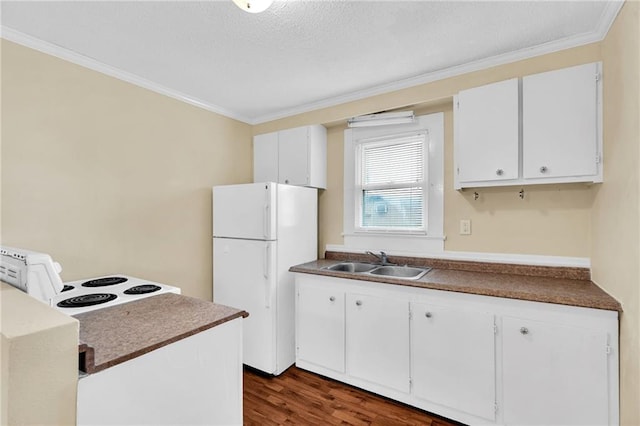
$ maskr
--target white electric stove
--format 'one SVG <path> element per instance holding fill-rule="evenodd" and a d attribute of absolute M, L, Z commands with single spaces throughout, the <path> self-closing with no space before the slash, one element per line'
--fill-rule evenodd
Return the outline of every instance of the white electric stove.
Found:
<path fill-rule="evenodd" d="M 242 319 L 238 318 L 188 336 L 126 361 L 94 373 L 80 375 L 77 386 L 77 425 L 109 424 L 115 426 L 172 424 L 177 425 L 221 425 L 242 423 Z M 61 268 L 48 254 L 0 246 L 0 280 L 20 289 L 35 298 L 69 315 L 79 314 L 169 292 L 180 294 L 179 288 L 151 281 L 120 274 L 62 283 L 59 275 Z"/>
<path fill-rule="evenodd" d="M 73 315 L 124 303 L 169 292 L 181 294 L 180 288 L 122 274 L 117 274 L 62 283 L 59 274 L 62 268 L 58 263 L 53 261 L 49 255 L 28 250 L 2 246 L 0 250 L 0 280 L 20 289 L 37 299 L 69 315 Z"/>

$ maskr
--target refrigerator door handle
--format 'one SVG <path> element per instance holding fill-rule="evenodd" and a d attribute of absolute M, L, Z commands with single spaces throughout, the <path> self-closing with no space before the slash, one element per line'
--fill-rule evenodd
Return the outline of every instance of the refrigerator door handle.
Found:
<path fill-rule="evenodd" d="M 263 275 L 265 279 L 266 284 L 265 299 L 265 306 L 268 310 L 270 307 L 271 288 L 270 277 L 270 245 L 266 243 L 265 248 Z"/>
<path fill-rule="evenodd" d="M 263 234 L 266 240 L 267 239 L 269 238 L 270 216 L 270 212 L 269 205 L 268 203 L 264 205 L 263 226 Z"/>

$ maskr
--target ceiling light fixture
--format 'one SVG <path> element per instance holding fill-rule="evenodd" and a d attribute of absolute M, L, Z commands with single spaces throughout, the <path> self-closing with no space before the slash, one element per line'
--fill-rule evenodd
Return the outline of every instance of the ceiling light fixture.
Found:
<path fill-rule="evenodd" d="M 401 112 L 381 113 L 365 115 L 351 118 L 347 121 L 348 127 L 352 128 L 357 127 L 365 127 L 412 123 L 416 120 L 413 111 L 403 111 Z"/>
<path fill-rule="evenodd" d="M 234 3 L 241 9 L 247 12 L 252 13 L 258 13 L 262 12 L 268 8 L 273 2 L 273 0 L 233 0 Z"/>

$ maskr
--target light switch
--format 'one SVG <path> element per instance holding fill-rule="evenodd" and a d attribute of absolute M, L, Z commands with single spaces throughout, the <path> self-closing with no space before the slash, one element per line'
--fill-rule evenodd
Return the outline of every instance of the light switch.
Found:
<path fill-rule="evenodd" d="M 459 227 L 459 231 L 460 235 L 470 235 L 471 233 L 471 221 L 468 219 L 461 219 L 460 222 Z"/>

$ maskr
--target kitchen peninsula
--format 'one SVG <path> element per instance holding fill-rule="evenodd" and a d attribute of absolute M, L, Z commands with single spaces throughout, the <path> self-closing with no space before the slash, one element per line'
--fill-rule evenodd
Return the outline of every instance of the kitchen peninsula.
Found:
<path fill-rule="evenodd" d="M 85 374 L 78 380 L 78 424 L 242 424 L 242 319 L 249 315 L 244 311 L 190 297 L 169 293 L 76 315 L 80 325 L 80 370 Z"/>

